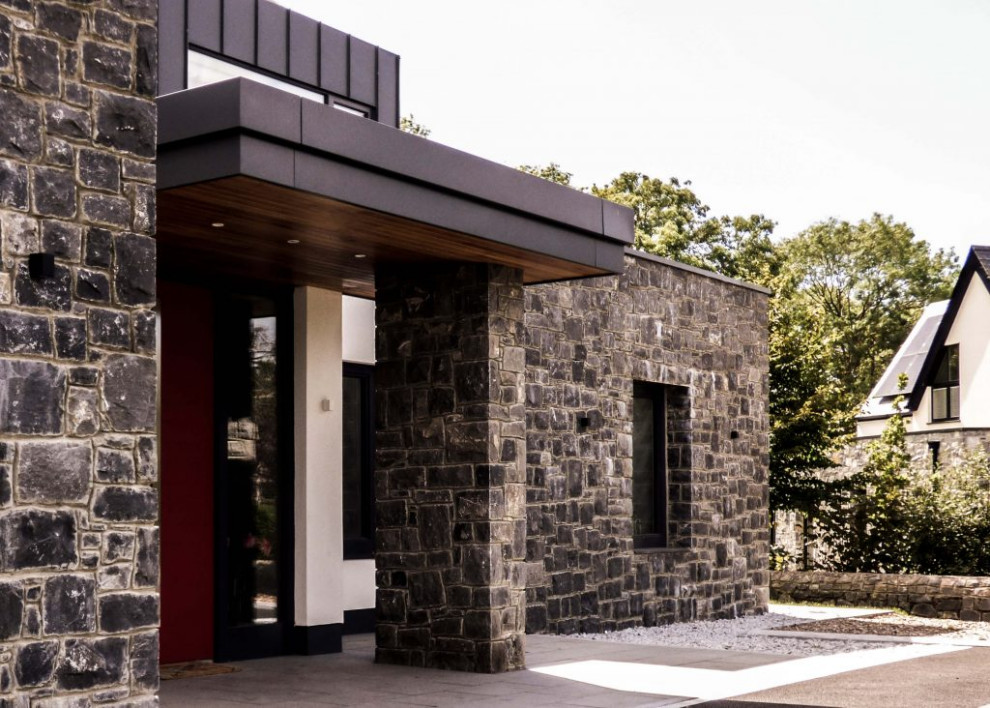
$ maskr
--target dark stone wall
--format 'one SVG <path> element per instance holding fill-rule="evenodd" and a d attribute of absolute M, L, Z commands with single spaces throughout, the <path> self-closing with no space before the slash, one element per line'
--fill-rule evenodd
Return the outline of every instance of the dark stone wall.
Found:
<path fill-rule="evenodd" d="M 526 632 L 593 632 L 684 620 L 721 618 L 766 611 L 768 597 L 768 402 L 767 295 L 755 289 L 651 259 L 628 256 L 623 275 L 526 287 L 524 319 L 527 481 Z M 670 487 L 668 549 L 634 549 L 632 534 L 632 432 L 633 384 L 637 381 L 669 385 L 668 460 Z"/>
<path fill-rule="evenodd" d="M 520 271 L 487 264 L 454 264 L 410 271 L 405 267 L 377 272 L 376 477 L 377 662 L 486 672 L 503 671 L 523 667 L 525 515 L 525 412 L 522 398 L 525 361 L 523 349 L 517 342 L 522 330 L 523 296 Z"/>
<path fill-rule="evenodd" d="M 154 434 L 156 409 L 154 208 L 156 4 L 153 0 L 58 2 L 0 0 L 0 573 L 0 705 L 43 705 L 45 697 L 62 696 L 73 705 L 156 705 L 158 596 L 157 466 Z M 33 279 L 29 266 L 29 254 L 53 254 L 55 266 L 50 279 Z"/>
<path fill-rule="evenodd" d="M 859 607 L 898 608 L 917 616 L 990 622 L 990 578 L 977 576 L 948 576 L 887 573 L 847 573 L 820 571 L 773 571 L 771 575 L 771 596 L 778 602 L 810 602 Z"/>

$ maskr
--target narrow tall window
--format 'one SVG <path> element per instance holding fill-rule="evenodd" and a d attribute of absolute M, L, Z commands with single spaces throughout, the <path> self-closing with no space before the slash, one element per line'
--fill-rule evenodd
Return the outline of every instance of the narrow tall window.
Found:
<path fill-rule="evenodd" d="M 345 364 L 343 371 L 343 511 L 344 559 L 369 558 L 373 556 L 374 545 L 373 490 L 373 415 L 372 411 L 373 367 Z"/>
<path fill-rule="evenodd" d="M 667 438 L 666 391 L 663 386 L 636 382 L 634 386 L 633 427 L 633 527 L 634 545 L 641 547 L 665 547 L 668 541 L 668 491 L 669 485 L 666 456 Z"/>
<path fill-rule="evenodd" d="M 959 351 L 958 343 L 943 348 L 938 366 L 932 384 L 931 394 L 932 400 L 932 421 L 938 421 L 958 419 L 960 414 L 960 384 Z"/>

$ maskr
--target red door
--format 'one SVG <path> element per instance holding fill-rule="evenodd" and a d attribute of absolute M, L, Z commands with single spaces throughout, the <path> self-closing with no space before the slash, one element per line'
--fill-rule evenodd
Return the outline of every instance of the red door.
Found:
<path fill-rule="evenodd" d="M 161 610 L 160 659 L 163 664 L 214 658 L 214 344 L 213 297 L 207 289 L 158 280 L 158 299 L 161 322 L 160 431 L 161 545 Z"/>

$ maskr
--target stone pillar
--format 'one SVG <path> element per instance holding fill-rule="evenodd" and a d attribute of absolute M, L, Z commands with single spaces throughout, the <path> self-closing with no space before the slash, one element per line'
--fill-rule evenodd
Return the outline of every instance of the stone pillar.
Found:
<path fill-rule="evenodd" d="M 524 667 L 525 447 L 525 415 L 523 399 L 524 351 L 518 344 L 522 329 L 523 299 L 520 271 L 487 264 L 451 264 L 432 268 L 390 268 L 377 272 L 377 370 L 376 377 L 377 461 L 376 480 L 377 662 L 492 673 Z"/>
<path fill-rule="evenodd" d="M 77 2 L 1 1 L 0 6 L 0 575 L 0 705 L 27 706 L 50 696 L 67 696 L 58 705 L 125 702 L 132 706 L 156 706 L 159 614 L 157 505 L 154 197 L 156 37 L 157 4 L 152 0 Z M 31 272 L 38 253 L 55 257 L 46 273 Z"/>

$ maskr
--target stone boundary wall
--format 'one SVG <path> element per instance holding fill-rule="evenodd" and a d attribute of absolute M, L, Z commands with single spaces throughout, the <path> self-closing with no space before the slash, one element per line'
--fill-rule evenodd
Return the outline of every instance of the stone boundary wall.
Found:
<path fill-rule="evenodd" d="M 768 596 L 768 414 L 767 294 L 757 289 L 651 258 L 627 255 L 622 275 L 525 287 L 524 324 L 527 482 L 526 633 L 596 632 L 698 619 L 722 618 L 766 611 Z M 669 549 L 634 549 L 632 530 L 632 415 L 634 382 L 662 383 L 685 410 L 668 411 Z"/>
<path fill-rule="evenodd" d="M 990 622 L 990 577 L 948 576 L 902 574 L 846 573 L 819 571 L 775 571 L 770 573 L 771 600 L 782 602 L 796 601 L 830 603 L 841 606 L 894 607 L 922 617 L 935 617 Z"/>
<path fill-rule="evenodd" d="M 158 704 L 158 518 L 156 432 L 155 200 L 157 3 L 153 0 L 90 0 L 75 2 L 0 0 L 0 575 L 0 706 L 15 708 L 100 705 L 150 708 Z M 31 255 L 46 265 L 47 274 L 31 268 Z"/>

